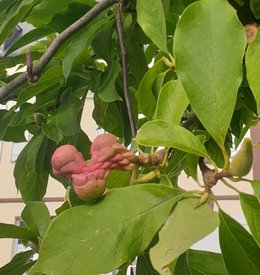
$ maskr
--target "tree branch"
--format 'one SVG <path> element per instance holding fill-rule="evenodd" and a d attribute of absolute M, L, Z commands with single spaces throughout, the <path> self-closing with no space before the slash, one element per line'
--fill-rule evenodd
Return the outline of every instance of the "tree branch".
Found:
<path fill-rule="evenodd" d="M 118 0 L 103 0 L 102 2 L 98 3 L 84 15 L 79 19 L 58 35 L 53 41 L 34 67 L 32 72 L 34 76 L 39 76 L 45 67 L 55 54 L 61 45 L 78 30 L 87 24 L 99 14 L 107 8 L 118 2 Z M 11 81 L 5 86 L 0 89 L 0 103 L 4 103 L 9 97 L 8 94 L 25 83 L 27 80 L 27 72 L 24 72 Z"/>
<path fill-rule="evenodd" d="M 125 40 L 123 30 L 121 15 L 123 3 L 123 0 L 121 0 L 118 5 L 116 15 L 116 21 L 118 36 L 121 54 L 121 63 L 123 75 L 123 79 L 124 89 L 123 87 L 124 92 L 124 96 L 127 108 L 128 115 L 130 123 L 131 131 L 131 135 L 133 139 L 136 135 L 136 127 L 132 110 L 128 87 L 128 67 L 127 56 L 127 52 L 125 44 Z"/>

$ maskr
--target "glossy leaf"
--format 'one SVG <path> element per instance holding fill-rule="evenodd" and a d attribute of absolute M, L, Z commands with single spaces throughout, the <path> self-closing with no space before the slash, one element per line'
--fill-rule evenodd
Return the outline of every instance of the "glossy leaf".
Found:
<path fill-rule="evenodd" d="M 204 147 L 200 141 L 199 138 L 194 135 L 189 131 L 182 127 L 176 124 L 167 122 L 162 120 L 154 120 L 144 124 L 140 129 L 135 139 L 140 145 L 151 146 L 151 147 L 156 146 L 162 146 L 175 148 L 180 150 L 186 152 L 206 157 L 207 153 Z"/>
<path fill-rule="evenodd" d="M 44 195 L 46 191 L 48 179 L 48 173 L 45 169 L 45 161 L 46 153 L 48 146 L 48 141 L 46 137 L 42 134 L 38 135 L 35 135 L 28 143 L 23 150 L 19 155 L 16 162 L 14 170 L 15 183 L 17 188 L 21 193 L 22 197 L 25 202 L 39 200 L 41 200 Z"/>
<path fill-rule="evenodd" d="M 202 0 L 194 3 L 187 8 L 181 17 L 176 29 L 174 40 L 174 51 L 176 62 L 176 70 L 194 111 L 205 128 L 212 136 L 222 149 L 230 123 L 235 106 L 239 86 L 242 80 L 242 63 L 246 42 L 245 32 L 243 27 L 237 19 L 236 12 L 226 0 Z"/>
<path fill-rule="evenodd" d="M 153 92 L 153 85 L 159 73 L 164 72 L 168 69 L 167 68 L 163 61 L 164 60 L 158 60 L 153 66 L 153 67 L 148 70 L 144 76 L 139 86 L 138 91 L 138 99 L 141 111 L 148 119 L 152 119 L 155 111 L 156 109 L 156 102 L 157 98 L 155 94 Z"/>
<path fill-rule="evenodd" d="M 260 81 L 258 76 L 260 72 L 260 60 L 259 62 L 260 54 L 260 33 L 258 33 L 258 34 L 255 41 L 249 45 L 246 54 L 246 63 L 247 79 L 251 89 L 254 95 L 257 105 L 257 110 L 259 114 L 260 111 L 260 86 Z"/>
<path fill-rule="evenodd" d="M 156 270 L 161 274 L 168 274 L 168 265 L 171 263 L 195 243 L 215 230 L 219 223 L 217 214 L 212 211 L 207 204 L 205 204 L 194 210 L 194 205 L 197 201 L 197 199 L 186 199 L 178 202 L 173 212 L 170 216 L 165 224 L 159 232 L 159 241 L 150 251 L 150 255 L 151 261 Z"/>
<path fill-rule="evenodd" d="M 255 196 L 243 193 L 240 193 L 240 202 L 248 225 L 252 234 L 259 245 L 260 247 L 260 204 Z"/>
<path fill-rule="evenodd" d="M 153 42 L 153 43 L 166 53 L 168 53 L 166 37 L 166 31 L 165 16 L 162 3 L 161 0 L 137 0 L 137 7 L 136 5 L 137 13 L 137 20 L 139 24 L 142 28 L 145 33 Z"/>
<path fill-rule="evenodd" d="M 42 202 L 28 202 L 28 203 L 23 210 L 21 214 L 21 216 L 25 224 L 35 235 L 35 236 L 44 237 L 47 230 L 51 221 L 50 213 L 49 213 L 48 209 L 44 203 Z"/>
<path fill-rule="evenodd" d="M 0 238 L 10 238 L 28 240 L 33 242 L 36 240 L 36 236 L 30 231 L 27 228 L 18 226 L 11 224 L 0 223 Z"/>
<path fill-rule="evenodd" d="M 40 255 L 36 265 L 28 274 L 33 274 L 38 272 L 45 273 L 63 274 L 70 270 L 70 275 L 80 275 L 83 269 L 86 274 L 95 274 L 106 273 L 112 271 L 126 262 L 131 260 L 146 249 L 157 231 L 162 225 L 166 219 L 173 205 L 186 195 L 179 190 L 157 185 L 149 185 L 147 184 L 121 188 L 117 188 L 111 191 L 101 200 L 91 205 L 82 205 L 63 212 L 54 220 L 42 244 Z M 64 250 L 64 244 L 66 244 L 66 250 Z"/>
<path fill-rule="evenodd" d="M 121 70 L 121 67 L 117 62 L 113 61 L 112 63 L 108 65 L 108 67 L 101 77 L 101 84 L 98 89 L 98 94 L 99 98 L 105 102 L 112 102 L 118 100 L 122 100 L 120 96 L 118 94 L 116 90 L 115 83 L 115 81 L 118 75 Z"/>
<path fill-rule="evenodd" d="M 253 238 L 239 223 L 234 220 L 228 215 L 221 210 L 219 213 L 220 220 L 219 235 L 220 245 L 224 260 L 228 271 L 230 275 L 258 274 L 260 274 L 260 248 L 257 244 Z"/>
<path fill-rule="evenodd" d="M 160 119 L 178 124 L 180 123 L 181 119 L 182 116 L 185 110 L 189 103 L 188 99 L 184 90 L 181 84 L 178 80 L 174 80 L 167 82 L 162 88 L 160 92 L 157 104 L 155 115 L 156 119 Z"/>
<path fill-rule="evenodd" d="M 227 275 L 229 274 L 226 269 L 226 267 L 221 254 L 205 251 L 193 250 L 189 250 L 179 258 L 183 258 L 182 259 L 178 260 L 173 274 L 176 275 L 182 274 L 189 275 Z M 187 269 L 186 273 L 183 273 L 183 267 L 185 264 Z"/>
<path fill-rule="evenodd" d="M 23 252 L 20 253 L 15 255 L 9 263 L 0 268 L 0 274 L 16 275 L 20 275 L 25 273 L 30 267 L 34 265 L 35 262 L 31 260 L 32 256 L 36 253 L 34 251 L 30 250 Z"/>

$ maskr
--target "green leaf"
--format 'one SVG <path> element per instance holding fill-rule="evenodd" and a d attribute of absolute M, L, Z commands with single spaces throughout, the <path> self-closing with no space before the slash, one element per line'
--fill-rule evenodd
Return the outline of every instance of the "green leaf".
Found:
<path fill-rule="evenodd" d="M 253 180 L 255 181 L 251 181 L 251 185 L 254 191 L 254 193 L 256 197 L 257 198 L 259 203 L 260 203 L 260 180 Z"/>
<path fill-rule="evenodd" d="M 219 235 L 220 245 L 224 260 L 228 271 L 230 275 L 234 275 L 255 274 L 255 275 L 260 274 L 260 249 L 256 243 L 253 238 L 239 223 L 232 219 L 232 218 L 222 211 L 220 211 L 219 214 L 220 220 Z"/>
<path fill-rule="evenodd" d="M 113 22 L 111 20 L 110 22 L 108 18 L 103 18 L 100 16 L 95 18 L 88 26 L 88 28 L 80 30 L 80 31 L 73 36 L 73 40 L 69 43 L 67 47 L 65 56 L 62 62 L 63 72 L 66 81 L 72 69 L 72 67 L 77 57 L 79 57 L 82 52 L 90 45 L 93 40 L 97 35 L 99 33 L 109 28 L 111 28 Z"/>
<path fill-rule="evenodd" d="M 79 131 L 78 118 L 78 114 L 79 110 L 83 108 L 83 106 L 84 102 L 83 102 L 75 96 L 71 95 L 68 100 L 64 103 L 60 105 L 58 112 L 56 116 L 56 124 L 58 129 L 62 132 L 63 136 L 71 136 L 77 134 Z"/>
<path fill-rule="evenodd" d="M 235 0 L 235 2 L 237 2 L 240 6 L 244 5 L 245 0 Z"/>
<path fill-rule="evenodd" d="M 96 93 L 94 96 L 94 101 L 95 107 L 93 113 L 93 117 L 97 124 L 106 131 L 107 131 L 119 137 L 122 137 L 123 127 L 123 121 L 122 114 L 116 102 L 107 103 L 102 101 L 98 96 Z"/>
<path fill-rule="evenodd" d="M 258 0 L 250 0 L 250 8 L 253 13 L 255 18 L 258 19 L 260 18 L 260 4 Z"/>
<path fill-rule="evenodd" d="M 156 119 L 162 119 L 166 121 L 173 122 L 177 124 L 179 124 L 181 120 L 181 118 L 185 110 L 189 103 L 188 99 L 184 90 L 179 80 L 171 80 L 164 85 L 161 90 L 159 96 L 157 103 L 157 105 L 155 115 Z"/>
<path fill-rule="evenodd" d="M 136 8 L 137 12 L 137 20 L 139 24 L 142 28 L 144 32 L 153 42 L 156 45 L 163 51 L 168 54 L 166 35 L 166 31 L 165 16 L 162 3 L 161 0 L 137 0 L 137 4 Z"/>
<path fill-rule="evenodd" d="M 137 255 L 143 252 L 149 245 L 155 234 L 165 221 L 173 205 L 179 200 L 188 195 L 178 190 L 154 184 L 147 184 L 113 189 L 107 193 L 103 199 L 92 205 L 87 204 L 72 208 L 60 214 L 53 222 L 49 229 L 47 234 L 42 243 L 40 255 L 36 265 L 28 274 L 33 274 L 39 272 L 50 274 L 66 274 L 68 269 L 71 275 L 79 275 L 84 270 L 85 274 L 95 274 L 106 273 L 114 270 L 122 264 L 131 260 Z"/>
<path fill-rule="evenodd" d="M 185 10 L 180 19 L 177 26 L 174 39 L 174 52 L 176 64 L 176 70 L 178 75 L 190 101 L 192 107 L 202 124 L 223 150 L 226 135 L 230 124 L 236 101 L 238 89 L 241 82 L 243 73 L 242 68 L 242 61 L 244 54 L 246 43 L 245 30 L 237 18 L 236 12 L 230 4 L 224 0 L 201 0 L 192 4 Z"/>
<path fill-rule="evenodd" d="M 101 79 L 101 83 L 99 87 L 98 88 L 98 94 L 99 98 L 105 102 L 112 102 L 118 100 L 122 100 L 121 98 L 116 91 L 115 82 L 118 75 L 121 70 L 121 67 L 118 62 L 114 61 L 110 64 L 109 64 L 105 72 L 102 74 Z"/>
<path fill-rule="evenodd" d="M 43 125 L 43 130 L 46 136 L 50 139 L 58 143 L 62 141 L 64 137 L 63 133 L 57 126 L 56 120 L 58 115 L 58 113 L 51 113 L 53 114 L 49 117 L 48 118 L 47 122 Z"/>
<path fill-rule="evenodd" d="M 34 29 L 26 33 L 17 40 L 10 46 L 5 54 L 5 56 L 6 56 L 18 49 L 24 46 L 29 44 L 29 43 L 37 41 L 37 40 L 45 37 L 54 32 L 54 30 L 47 26 L 41 26 L 41 27 Z"/>
<path fill-rule="evenodd" d="M 138 256 L 137 262 L 136 265 L 136 275 L 158 275 L 159 273 L 155 270 L 154 269 L 151 263 L 150 258 L 148 253 L 144 253 L 143 255 Z"/>
<path fill-rule="evenodd" d="M 249 45 L 246 54 L 246 63 L 247 79 L 251 89 L 254 95 L 257 105 L 257 110 L 259 114 L 260 111 L 260 86 L 260 81 L 258 77 L 258 76 L 260 72 L 260 60 L 259 62 L 260 54 L 260 33 L 258 32 L 257 36 L 255 41 Z"/>
<path fill-rule="evenodd" d="M 229 274 L 226 269 L 226 267 L 221 254 L 206 251 L 192 250 L 188 250 L 187 253 L 183 254 L 178 260 L 173 274 L 176 275 L 182 274 L 189 275 L 187 274 L 194 275 L 227 275 Z M 183 269 L 183 265 L 187 267 L 189 271 L 185 273 L 181 273 Z"/>
<path fill-rule="evenodd" d="M 189 131 L 182 127 L 176 124 L 160 120 L 152 120 L 154 121 L 149 121 L 144 124 L 140 129 L 135 139 L 140 145 L 151 146 L 151 147 L 156 146 L 162 146 L 176 148 L 182 151 L 202 156 L 207 156 L 207 153 L 199 138 L 194 135 Z"/>
<path fill-rule="evenodd" d="M 56 14 L 61 12 L 67 9 L 68 6 L 73 2 L 75 2 L 75 0 L 57 0 L 54 2 L 50 0 L 44 0 L 46 1 L 41 1 L 32 11 L 30 15 L 27 20 L 28 22 L 37 27 L 41 26 L 41 25 L 49 23 L 53 17 L 55 17 Z M 77 0 L 77 2 L 82 3 L 88 4 L 89 6 L 93 6 L 96 4 L 95 0 Z"/>
<path fill-rule="evenodd" d="M 30 231 L 26 228 L 18 226 L 12 224 L 8 224 L 0 223 L 0 238 L 8 238 L 21 239 L 30 241 L 34 242 L 36 240 L 36 236 Z"/>
<path fill-rule="evenodd" d="M 12 31 L 16 25 L 23 20 L 24 16 L 28 13 L 35 4 L 37 4 L 38 0 L 23 0 L 20 4 L 18 0 L 18 3 L 12 6 L 9 10 L 0 26 L 0 45 L 11 35 Z"/>
<path fill-rule="evenodd" d="M 0 140 L 2 140 L 6 133 L 8 128 L 8 126 L 13 116 L 14 112 L 13 108 L 12 107 L 9 111 L 1 110 L 0 117 L 1 117 L 0 126 Z"/>
<path fill-rule="evenodd" d="M 25 273 L 30 267 L 34 265 L 35 262 L 31 260 L 32 256 L 36 253 L 34 251 L 30 250 L 23 252 L 20 253 L 15 255 L 9 263 L 0 268 L 0 274 L 16 275 L 20 275 Z"/>
<path fill-rule="evenodd" d="M 108 189 L 121 187 L 128 186 L 130 182 L 131 174 L 131 173 L 132 172 L 128 171 L 112 170 L 106 179 L 106 185 Z"/>
<path fill-rule="evenodd" d="M 260 204 L 255 196 L 243 193 L 240 193 L 240 201 L 242 209 L 251 232 L 260 247 Z"/>
<path fill-rule="evenodd" d="M 153 85 L 157 77 L 161 72 L 165 72 L 167 69 L 166 65 L 164 64 L 163 60 L 158 60 L 153 66 L 153 67 L 148 70 L 144 76 L 139 86 L 138 91 L 138 99 L 141 111 L 148 119 L 152 119 L 155 111 L 156 109 L 156 102 L 157 98 L 155 94 L 153 92 Z"/>
<path fill-rule="evenodd" d="M 28 202 L 28 203 L 23 210 L 21 214 L 21 216 L 25 224 L 35 235 L 41 237 L 42 239 L 45 235 L 49 226 L 51 219 L 50 214 L 47 207 L 46 206 L 43 202 Z"/>
<path fill-rule="evenodd" d="M 45 72 L 35 84 L 31 84 L 22 90 L 19 94 L 17 102 L 17 107 L 22 105 L 23 104 L 28 100 L 34 96 L 36 96 L 42 92 L 46 91 L 49 88 L 56 84 L 61 84 L 64 80 L 61 66 L 54 66 Z"/>
<path fill-rule="evenodd" d="M 19 155 L 16 162 L 14 170 L 15 183 L 18 190 L 20 190 L 22 197 L 25 202 L 41 200 L 44 195 L 45 194 L 48 180 L 48 173 L 45 169 L 45 162 L 46 154 L 48 147 L 48 139 L 42 134 L 38 134 L 33 137 L 28 143 L 23 150 Z"/>
<path fill-rule="evenodd" d="M 150 251 L 150 255 L 151 261 L 156 270 L 161 274 L 168 274 L 168 265 L 171 263 L 195 243 L 215 230 L 219 222 L 217 213 L 214 213 L 207 204 L 205 204 L 194 210 L 194 205 L 197 201 L 197 199 L 186 199 L 178 202 L 173 212 L 170 216 L 165 224 L 159 232 L 159 241 Z"/>

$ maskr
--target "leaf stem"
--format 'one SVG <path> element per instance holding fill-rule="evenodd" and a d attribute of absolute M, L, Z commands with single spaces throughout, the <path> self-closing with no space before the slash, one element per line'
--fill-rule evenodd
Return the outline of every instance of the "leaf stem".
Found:
<path fill-rule="evenodd" d="M 136 131 L 137 132 L 133 114 L 131 104 L 131 99 L 130 101 L 128 86 L 129 86 L 128 81 L 128 67 L 127 52 L 125 44 L 125 40 L 124 35 L 122 21 L 121 17 L 122 9 L 123 4 L 124 0 L 120 0 L 116 11 L 116 23 L 118 35 L 119 43 L 121 54 L 121 62 L 123 77 L 123 88 L 125 101 L 127 108 L 128 115 L 131 129 L 131 135 L 133 139 L 136 135 Z"/>
<path fill-rule="evenodd" d="M 223 179 L 224 178 L 220 179 L 222 183 L 228 187 L 229 188 L 237 192 L 238 193 L 240 193 L 240 191 L 236 188 L 230 184 L 225 180 Z"/>

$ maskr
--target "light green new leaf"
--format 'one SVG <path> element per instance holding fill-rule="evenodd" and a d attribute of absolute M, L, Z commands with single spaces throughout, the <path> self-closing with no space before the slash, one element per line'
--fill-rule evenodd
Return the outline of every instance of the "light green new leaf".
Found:
<path fill-rule="evenodd" d="M 93 275 L 110 272 L 141 253 L 148 247 L 155 234 L 166 220 L 173 205 L 179 200 L 188 195 L 176 189 L 154 184 L 148 184 L 112 189 L 102 200 L 90 205 L 86 204 L 66 210 L 59 215 L 53 222 L 48 231 L 46 236 L 43 241 L 39 258 L 36 265 L 28 274 L 34 274 L 38 272 L 49 274 L 64 274 L 76 275 L 84 273 Z"/>
<path fill-rule="evenodd" d="M 255 196 L 243 193 L 240 193 L 240 202 L 248 225 L 252 234 L 259 245 L 260 247 L 260 204 Z"/>
<path fill-rule="evenodd" d="M 112 63 L 108 65 L 108 67 L 101 77 L 101 84 L 98 89 L 98 94 L 99 98 L 105 102 L 112 102 L 118 100 L 122 100 L 120 96 L 118 94 L 116 90 L 115 83 L 115 81 L 118 75 L 121 70 L 121 66 L 115 61 L 112 62 Z"/>
<path fill-rule="evenodd" d="M 152 41 L 156 45 L 163 51 L 168 54 L 166 35 L 166 29 L 165 16 L 161 0 L 137 0 L 137 7 L 136 5 L 137 13 L 137 20 L 144 32 Z"/>
<path fill-rule="evenodd" d="M 217 213 L 213 212 L 207 204 L 205 204 L 194 210 L 194 205 L 197 201 L 197 199 L 186 199 L 178 202 L 173 212 L 159 233 L 159 241 L 150 251 L 150 255 L 151 261 L 156 270 L 161 274 L 168 274 L 168 268 L 165 268 L 187 250 L 195 243 L 215 230 L 219 223 Z"/>
<path fill-rule="evenodd" d="M 138 100 L 141 111 L 148 119 L 152 119 L 155 111 L 156 109 L 156 103 L 157 99 L 156 95 L 153 91 L 153 85 L 157 78 L 159 74 L 166 71 L 167 70 L 167 66 L 165 64 L 163 60 L 158 60 L 153 66 L 153 67 L 148 70 L 144 76 L 139 86 L 138 91 Z"/>
<path fill-rule="evenodd" d="M 139 130 L 135 139 L 140 145 L 151 146 L 151 147 L 156 146 L 162 146 L 176 148 L 182 151 L 202 156 L 208 156 L 205 148 L 201 142 L 199 138 L 194 135 L 186 129 L 176 124 L 167 122 L 162 120 L 152 120 L 154 121 L 149 121 L 144 124 Z"/>
<path fill-rule="evenodd" d="M 159 96 L 156 109 L 155 116 L 156 119 L 160 119 L 178 124 L 180 123 L 181 119 L 182 116 L 185 110 L 189 103 L 189 101 L 185 92 L 179 80 L 171 80 L 164 85 L 161 90 Z"/>
<path fill-rule="evenodd" d="M 28 202 L 21 214 L 21 216 L 25 224 L 35 235 L 36 236 L 38 236 L 42 238 L 44 237 L 47 230 L 51 221 L 50 213 L 49 213 L 48 209 L 44 203 L 42 202 Z"/>
<path fill-rule="evenodd" d="M 242 61 L 244 54 L 246 43 L 246 37 L 244 28 L 238 20 L 234 8 L 225 0 L 201 0 L 193 3 L 186 9 L 180 19 L 176 29 L 174 40 L 174 53 L 175 57 L 177 74 L 180 79 L 190 101 L 192 108 L 205 128 L 212 136 L 222 149 L 223 148 L 226 134 L 230 124 L 236 101 L 238 89 L 242 79 Z"/>
<path fill-rule="evenodd" d="M 255 181 L 251 181 L 251 185 L 254 191 L 254 193 L 256 197 L 257 198 L 259 203 L 260 203 L 260 180 L 253 180 Z"/>
<path fill-rule="evenodd" d="M 259 77 L 260 71 L 260 33 L 258 32 L 257 36 L 255 41 L 249 45 L 246 54 L 246 63 L 247 79 L 251 89 L 254 95 L 257 105 L 257 109 L 258 113 L 260 112 L 260 81 Z"/>
<path fill-rule="evenodd" d="M 220 245 L 224 260 L 228 271 L 230 275 L 242 275 L 249 274 L 260 275 L 260 249 L 259 247 L 251 235 L 238 222 L 233 219 L 228 215 L 221 210 L 219 213 L 220 220 L 219 235 Z"/>
<path fill-rule="evenodd" d="M 22 252 L 20 253 L 15 255 L 9 263 L 5 265 L 0 268 L 0 274 L 17 275 L 25 274 L 25 272 L 36 262 L 32 261 L 31 260 L 32 256 L 36 253 L 35 252 L 31 250 L 27 250 L 29 251 Z"/>

